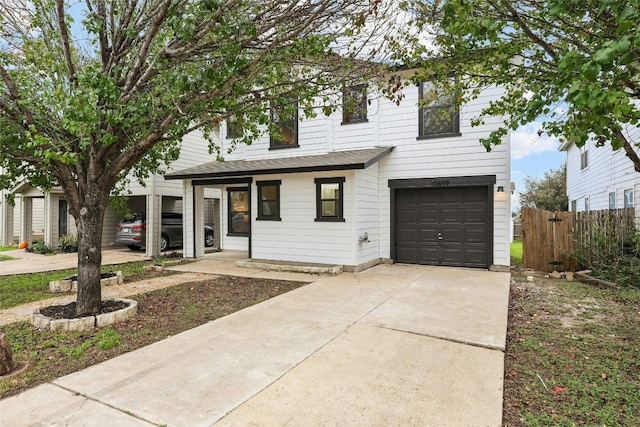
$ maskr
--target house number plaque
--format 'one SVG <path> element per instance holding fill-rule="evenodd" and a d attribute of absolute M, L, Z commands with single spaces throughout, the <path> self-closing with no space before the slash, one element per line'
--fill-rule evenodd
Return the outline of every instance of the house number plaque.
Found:
<path fill-rule="evenodd" d="M 444 180 L 434 179 L 432 182 L 432 187 L 444 187 L 449 186 L 450 182 L 448 180 Z"/>

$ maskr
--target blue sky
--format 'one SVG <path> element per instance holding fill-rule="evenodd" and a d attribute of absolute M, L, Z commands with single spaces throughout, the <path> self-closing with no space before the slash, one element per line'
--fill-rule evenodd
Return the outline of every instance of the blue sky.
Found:
<path fill-rule="evenodd" d="M 529 176 L 538 178 L 543 176 L 546 171 L 557 168 L 565 162 L 566 158 L 566 153 L 557 151 L 560 144 L 556 138 L 545 135 L 539 136 L 537 133 L 540 128 L 541 123 L 537 122 L 533 122 L 511 133 L 511 181 L 515 182 L 516 186 L 516 193 L 512 199 L 512 211 L 517 211 L 519 208 L 518 192 L 524 189 L 523 179 Z"/>

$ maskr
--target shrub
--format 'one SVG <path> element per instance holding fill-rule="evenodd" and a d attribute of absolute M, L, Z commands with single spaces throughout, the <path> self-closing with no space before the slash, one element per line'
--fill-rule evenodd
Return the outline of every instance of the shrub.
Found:
<path fill-rule="evenodd" d="M 59 238 L 58 243 L 63 252 L 77 252 L 77 234 L 65 234 Z"/>
<path fill-rule="evenodd" d="M 591 270 L 591 276 L 615 283 L 621 286 L 629 286 L 640 287 L 640 234 L 633 228 L 624 231 L 619 228 L 593 225 L 589 235 L 582 234 L 574 238 L 575 246 L 572 254 L 582 266 Z"/>
<path fill-rule="evenodd" d="M 26 249 L 29 251 L 38 254 L 46 254 L 54 252 L 50 247 L 43 242 L 39 241 L 34 243 L 29 247 Z"/>

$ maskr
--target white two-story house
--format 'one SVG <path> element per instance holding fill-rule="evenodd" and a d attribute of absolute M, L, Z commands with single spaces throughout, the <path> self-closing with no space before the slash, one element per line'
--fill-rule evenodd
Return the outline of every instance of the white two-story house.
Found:
<path fill-rule="evenodd" d="M 457 110 L 451 96 L 440 96 L 437 102 L 425 108 L 419 108 L 420 95 L 431 91 L 429 82 L 404 88 L 405 98 L 399 106 L 377 93 L 373 87 L 361 86 L 344 90 L 345 108 L 331 115 L 305 120 L 272 112 L 280 134 L 262 137 L 249 146 L 240 145 L 221 162 L 213 161 L 167 174 L 164 179 L 183 182 L 184 257 L 204 256 L 203 246 L 194 243 L 202 240 L 204 190 L 217 189 L 221 191 L 220 228 L 220 249 L 246 251 L 249 259 L 339 265 L 346 271 L 358 271 L 383 262 L 486 268 L 509 265 L 510 207 L 510 142 L 508 134 L 492 152 L 486 152 L 479 141 L 503 122 L 500 117 L 486 117 L 484 126 L 472 127 L 470 123 L 490 101 L 500 97 L 501 89 L 489 88 L 476 100 Z M 220 132 L 224 154 L 238 131 L 222 122 Z"/>
<path fill-rule="evenodd" d="M 589 139 L 582 148 L 569 141 L 565 142 L 558 149 L 567 153 L 567 193 L 569 200 L 569 209 L 574 212 L 582 211 L 630 208 L 635 208 L 636 218 L 636 224 L 640 225 L 640 205 L 638 201 L 640 197 L 640 173 L 636 172 L 631 161 L 627 158 L 623 149 L 614 152 L 608 144 L 602 147 L 597 147 L 595 141 Z M 632 142 L 640 139 L 640 128 L 627 127 L 625 131 Z"/>

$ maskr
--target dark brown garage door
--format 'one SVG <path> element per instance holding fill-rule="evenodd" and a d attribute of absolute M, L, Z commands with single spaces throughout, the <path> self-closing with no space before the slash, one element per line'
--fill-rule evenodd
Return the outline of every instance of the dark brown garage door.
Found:
<path fill-rule="evenodd" d="M 431 265 L 474 267 L 489 268 L 489 217 L 488 188 L 483 186 L 472 187 L 397 189 L 395 195 L 395 235 L 396 241 L 395 262 Z"/>

